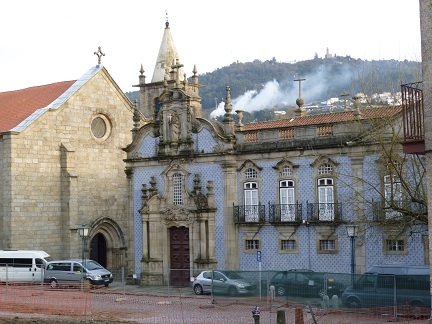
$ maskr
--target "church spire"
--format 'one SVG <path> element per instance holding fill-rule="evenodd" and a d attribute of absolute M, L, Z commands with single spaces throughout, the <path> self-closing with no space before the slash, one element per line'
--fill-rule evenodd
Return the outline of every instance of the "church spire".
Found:
<path fill-rule="evenodd" d="M 180 58 L 173 40 L 171 32 L 169 25 L 168 15 L 166 11 L 166 19 L 164 32 L 154 70 L 153 75 L 151 82 L 163 82 L 165 75 L 168 75 L 167 79 L 170 79 L 169 75 L 172 63 L 173 62 L 177 62 Z M 183 81 L 183 69 L 179 69 L 177 72 L 179 76 L 180 81 Z"/>

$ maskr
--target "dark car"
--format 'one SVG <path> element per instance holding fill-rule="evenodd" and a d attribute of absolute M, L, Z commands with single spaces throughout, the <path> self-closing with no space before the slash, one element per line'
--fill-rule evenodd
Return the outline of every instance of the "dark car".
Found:
<path fill-rule="evenodd" d="M 340 296 L 344 290 L 345 286 L 331 278 L 328 278 L 326 274 L 314 272 L 311 270 L 304 270 L 292 269 L 294 270 L 282 271 L 277 272 L 270 280 L 270 285 L 275 286 L 275 294 L 278 296 L 285 296 L 283 295 L 291 296 L 314 297 L 320 297 L 337 295 Z M 324 281 L 326 277 L 327 282 Z"/>

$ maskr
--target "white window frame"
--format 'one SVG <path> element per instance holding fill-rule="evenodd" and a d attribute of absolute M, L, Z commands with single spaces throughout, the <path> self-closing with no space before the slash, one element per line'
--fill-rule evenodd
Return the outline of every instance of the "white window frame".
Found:
<path fill-rule="evenodd" d="M 279 180 L 279 187 L 280 211 L 281 221 L 295 221 L 296 214 L 295 193 L 295 184 L 294 180 Z"/>
<path fill-rule="evenodd" d="M 244 241 L 244 251 L 248 253 L 256 253 L 257 250 L 261 250 L 261 239 L 259 238 L 245 238 Z"/>
<path fill-rule="evenodd" d="M 258 204 L 259 206 L 258 191 L 258 182 L 244 182 L 244 204 L 245 222 L 259 222 L 259 211 Z"/>
<path fill-rule="evenodd" d="M 330 221 L 334 220 L 335 216 L 334 189 L 334 178 L 317 178 L 318 201 L 319 205 L 318 208 L 319 216 L 319 220 L 324 221 Z"/>

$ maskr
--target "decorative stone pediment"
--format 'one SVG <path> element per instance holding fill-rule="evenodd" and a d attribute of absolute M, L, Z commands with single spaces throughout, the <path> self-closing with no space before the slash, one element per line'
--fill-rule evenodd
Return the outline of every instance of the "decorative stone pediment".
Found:
<path fill-rule="evenodd" d="M 321 155 L 310 165 L 315 168 L 320 165 L 323 164 L 329 164 L 334 166 L 338 166 L 340 164 L 338 163 L 329 157 L 325 155 Z"/>
<path fill-rule="evenodd" d="M 182 226 L 189 227 L 190 225 L 193 221 L 193 217 L 191 217 L 190 212 L 190 211 L 184 208 L 179 207 L 175 206 L 171 206 L 173 207 L 168 207 L 162 214 L 164 221 L 168 228 L 171 227 L 178 227 Z"/>

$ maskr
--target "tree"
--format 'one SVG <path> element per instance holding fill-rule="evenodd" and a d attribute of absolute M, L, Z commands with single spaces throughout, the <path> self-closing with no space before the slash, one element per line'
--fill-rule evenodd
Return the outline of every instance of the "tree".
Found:
<path fill-rule="evenodd" d="M 360 215 L 359 221 L 368 226 L 379 226 L 389 228 L 398 236 L 408 230 L 412 233 L 425 230 L 422 226 L 428 224 L 425 160 L 424 156 L 407 154 L 402 153 L 403 128 L 400 107 L 382 107 L 373 109 L 394 112 L 388 115 L 369 120 L 367 124 L 360 119 L 357 124 L 359 136 L 353 141 L 347 143 L 349 152 L 358 151 L 358 147 L 363 147 L 364 161 L 364 174 L 342 174 L 339 179 L 352 187 L 355 196 L 357 215 Z"/>

